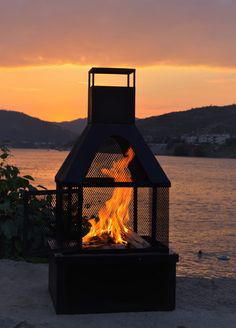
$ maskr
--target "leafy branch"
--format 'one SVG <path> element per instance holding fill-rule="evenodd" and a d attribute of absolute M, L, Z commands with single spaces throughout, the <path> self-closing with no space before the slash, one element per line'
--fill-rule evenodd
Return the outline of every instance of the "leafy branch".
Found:
<path fill-rule="evenodd" d="M 19 168 L 15 166 L 8 164 L 8 159 L 10 155 L 10 150 L 6 147 L 1 147 L 0 150 L 0 257 L 14 258 L 23 256 L 24 230 L 24 192 L 38 189 L 31 184 L 34 180 L 33 176 L 27 175 L 21 176 Z M 39 248 L 45 241 L 45 229 L 50 229 L 50 226 L 45 226 L 46 218 L 54 216 L 54 211 L 51 204 L 53 202 L 49 194 L 45 199 L 39 199 L 35 196 L 30 198 L 30 211 L 29 215 L 30 223 L 27 227 L 27 244 L 33 248 Z"/>

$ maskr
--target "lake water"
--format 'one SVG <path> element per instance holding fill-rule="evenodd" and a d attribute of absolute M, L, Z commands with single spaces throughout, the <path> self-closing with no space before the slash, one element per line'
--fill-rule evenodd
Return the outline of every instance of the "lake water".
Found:
<path fill-rule="evenodd" d="M 170 196 L 170 234 L 171 248 L 180 254 L 180 261 L 177 268 L 177 274 L 180 275 L 212 277 L 236 277 L 236 159 L 216 159 L 171 157 L 161 156 L 157 158 L 171 180 L 172 184 Z M 36 184 L 40 184 L 48 188 L 55 189 L 54 176 L 68 153 L 65 151 L 43 150 L 22 150 L 12 150 L 12 155 L 9 162 L 19 166 L 23 174 L 31 174 L 36 180 Z M 218 257 L 226 255 L 231 258 L 227 261 L 219 260 Z M 198 254 L 198 250 L 202 250 L 203 256 L 199 259 Z"/>

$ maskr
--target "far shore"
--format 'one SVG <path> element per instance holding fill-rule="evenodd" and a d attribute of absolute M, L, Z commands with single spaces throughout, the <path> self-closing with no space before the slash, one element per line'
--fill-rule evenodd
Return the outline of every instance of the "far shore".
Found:
<path fill-rule="evenodd" d="M 236 153 L 234 154 L 228 154 L 228 156 L 221 154 L 217 154 L 215 156 L 209 155 L 200 156 L 186 155 L 177 155 L 171 152 L 158 152 L 160 153 L 153 152 L 155 156 L 167 156 L 174 157 L 193 158 L 200 158 L 223 159 L 236 159 Z M 16 150 L 28 150 L 51 151 L 65 151 L 69 152 L 72 148 L 61 147 L 49 148 L 28 147 L 22 148 L 24 147 L 9 147 L 9 149 Z"/>

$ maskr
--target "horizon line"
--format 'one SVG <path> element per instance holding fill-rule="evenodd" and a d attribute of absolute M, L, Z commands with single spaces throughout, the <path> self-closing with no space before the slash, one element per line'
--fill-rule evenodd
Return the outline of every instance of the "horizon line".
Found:
<path fill-rule="evenodd" d="M 170 112 L 168 112 L 158 115 L 153 115 L 145 117 L 135 117 L 136 120 L 147 119 L 149 118 L 162 116 L 175 113 L 179 113 L 196 109 L 199 109 L 211 107 L 223 107 L 236 106 L 236 103 L 230 103 L 232 104 L 218 105 L 214 104 L 204 105 L 200 107 L 199 106 L 186 109 L 179 110 L 175 110 Z M 22 111 L 8 109 L 0 108 L 0 111 L 13 112 L 19 113 L 45 122 L 54 123 L 64 123 L 73 121 L 81 119 L 82 120 L 86 120 L 89 118 L 87 117 L 78 117 L 73 119 L 60 121 L 51 121 L 43 119 L 42 118 L 30 115 Z"/>

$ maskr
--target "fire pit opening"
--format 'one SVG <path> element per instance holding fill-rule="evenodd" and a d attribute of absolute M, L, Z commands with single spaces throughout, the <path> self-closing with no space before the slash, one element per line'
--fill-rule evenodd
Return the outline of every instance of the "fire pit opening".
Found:
<path fill-rule="evenodd" d="M 153 155 L 135 126 L 135 69 L 92 68 L 89 73 L 89 99 L 88 124 L 56 176 L 57 190 L 57 239 L 48 241 L 51 252 L 49 267 L 49 288 L 57 313 L 74 313 L 153 310 L 162 309 L 169 310 L 175 308 L 175 267 L 179 256 L 169 250 L 169 193 L 170 181 Z M 95 86 L 95 74 L 118 74 L 127 75 L 127 85 L 122 87 L 108 86 Z M 123 288 L 126 288 L 129 292 L 125 293 Z M 120 284 L 124 285 L 121 291 Z M 148 291 L 144 286 L 149 286 Z M 93 291 L 88 296 L 88 291 Z"/>

